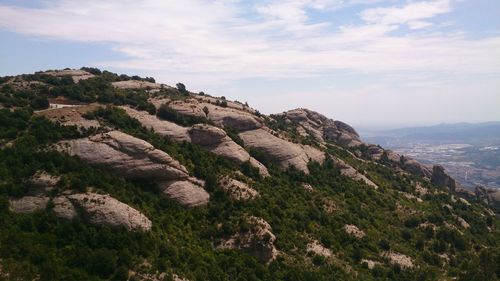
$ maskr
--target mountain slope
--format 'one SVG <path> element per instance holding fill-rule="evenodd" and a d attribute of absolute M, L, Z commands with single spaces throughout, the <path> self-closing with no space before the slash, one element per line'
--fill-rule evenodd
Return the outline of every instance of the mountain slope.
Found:
<path fill-rule="evenodd" d="M 364 144 L 351 126 L 306 109 L 297 109 L 267 117 L 245 104 L 187 91 L 181 86 L 174 88 L 157 83 L 151 78 L 130 77 L 90 68 L 79 70 L 64 70 L 1 78 L 0 93 L 0 152 L 0 279 L 83 280 L 159 280 L 443 280 L 457 278 L 464 280 L 494 280 L 498 278 L 500 221 L 491 204 L 495 204 L 495 194 L 479 198 L 465 191 L 438 166 L 429 167 L 375 145 Z"/>

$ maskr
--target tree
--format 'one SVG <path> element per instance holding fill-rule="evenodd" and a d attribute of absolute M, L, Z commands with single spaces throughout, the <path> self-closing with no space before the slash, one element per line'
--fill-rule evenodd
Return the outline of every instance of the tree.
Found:
<path fill-rule="evenodd" d="M 49 102 L 47 98 L 45 97 L 35 97 L 32 101 L 31 99 L 30 105 L 32 108 L 36 110 L 45 109 L 49 107 Z"/>
<path fill-rule="evenodd" d="M 179 91 L 179 92 L 183 93 L 187 93 L 186 86 L 182 83 L 177 83 L 176 86 Z"/>

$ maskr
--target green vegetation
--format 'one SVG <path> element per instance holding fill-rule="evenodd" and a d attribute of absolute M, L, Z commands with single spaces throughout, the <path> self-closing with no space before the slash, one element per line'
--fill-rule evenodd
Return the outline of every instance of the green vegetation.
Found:
<path fill-rule="evenodd" d="M 0 103 L 7 108 L 0 110 L 0 262 L 2 270 L 11 274 L 11 279 L 31 280 L 37 277 L 42 280 L 125 280 L 129 269 L 136 271 L 145 260 L 151 264 L 151 272 L 175 273 L 191 280 L 279 280 L 288 281 L 311 280 L 468 280 L 497 280 L 500 273 L 500 221 L 497 216 L 487 213 L 480 202 L 466 204 L 427 182 L 422 183 L 428 190 L 421 203 L 402 194 L 416 194 L 414 176 L 397 173 L 390 167 L 354 158 L 348 151 L 332 145 L 325 148 L 330 154 L 343 160 L 364 173 L 378 185 L 376 189 L 341 175 L 330 156 L 323 164 L 309 163 L 309 175 L 292 168 L 283 171 L 266 155 L 250 149 L 250 154 L 268 166 L 271 177 L 261 178 L 249 164 L 237 165 L 190 143 L 172 141 L 146 128 L 114 105 L 126 104 L 148 111 L 147 97 L 152 94 L 142 91 L 125 91 L 112 88 L 110 82 L 129 78 L 96 69 L 84 68 L 98 77 L 74 83 L 71 79 L 35 74 L 27 78 L 51 84 L 52 89 L 36 86 L 24 91 L 5 84 L 9 79 L 0 79 Z M 109 105 L 85 116 L 147 141 L 184 164 L 192 175 L 204 180 L 211 197 L 209 205 L 202 208 L 186 209 L 160 195 L 152 182 L 128 180 L 92 167 L 79 159 L 51 150 L 49 145 L 63 139 L 80 138 L 92 133 L 54 123 L 33 114 L 39 99 L 60 95 L 81 101 L 98 101 Z M 27 195 L 27 180 L 40 169 L 62 177 L 53 194 L 68 189 L 83 191 L 90 187 L 110 195 L 144 213 L 153 223 L 153 231 L 146 233 L 92 226 L 78 219 L 72 221 L 56 218 L 49 209 L 33 214 L 15 214 L 9 211 L 9 198 Z M 239 250 L 220 250 L 215 247 L 222 239 L 246 227 L 242 218 L 247 215 L 259 216 L 269 222 L 277 239 L 275 244 L 281 254 L 269 265 L 258 262 L 252 255 Z M 232 201 L 217 183 L 217 177 L 241 170 L 260 194 L 255 200 L 244 202 Z M 387 264 L 379 254 L 387 249 L 413 257 L 416 267 L 408 270 Z M 165 104 L 155 113 L 160 117 L 184 125 L 209 121 L 205 119 L 191 119 L 177 115 Z M 315 239 L 333 252 L 335 257 L 327 258 L 307 252 L 307 244 Z M 278 117 L 268 120 L 268 126 L 294 135 L 293 129 Z M 359 240 L 347 234 L 343 228 L 347 224 L 356 225 L 367 234 Z M 180 98 L 182 94 L 176 89 L 163 89 L 157 94 Z M 225 128 L 228 135 L 237 143 L 241 143 L 236 130 Z M 362 263 L 363 258 L 380 262 L 372 270 Z M 471 226 L 466 230 L 457 223 L 457 217 L 463 218 Z M 315 190 L 309 193 L 301 186 L 309 183 Z"/>

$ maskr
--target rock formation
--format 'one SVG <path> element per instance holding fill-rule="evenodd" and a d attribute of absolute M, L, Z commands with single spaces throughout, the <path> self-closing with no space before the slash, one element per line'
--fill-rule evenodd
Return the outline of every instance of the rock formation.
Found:
<path fill-rule="evenodd" d="M 190 207 L 203 205 L 207 203 L 209 195 L 202 187 L 202 182 L 190 177 L 186 168 L 177 161 L 164 152 L 155 148 L 147 142 L 118 131 L 112 131 L 105 133 L 96 135 L 86 138 L 63 141 L 58 143 L 57 148 L 60 150 L 79 157 L 83 160 L 92 165 L 106 170 L 129 179 L 144 179 L 158 182 L 161 191 L 167 196 L 183 205 Z M 187 198 L 191 194 L 193 198 Z"/>
<path fill-rule="evenodd" d="M 74 207 L 75 211 L 83 217 L 88 222 L 95 225 L 105 225 L 115 227 L 123 227 L 128 230 L 139 230 L 148 231 L 152 228 L 152 223 L 145 215 L 133 208 L 119 201 L 108 195 L 104 195 L 93 193 L 83 193 L 68 195 L 66 197 Z M 68 212 L 59 213 L 59 209 L 55 209 L 54 212 L 64 218 L 68 218 Z"/>
<path fill-rule="evenodd" d="M 356 238 L 360 239 L 364 237 L 365 235 L 365 233 L 356 226 L 354 225 L 345 225 L 344 228 L 345 232 L 350 235 Z"/>
<path fill-rule="evenodd" d="M 221 178 L 218 182 L 222 189 L 227 192 L 232 199 L 240 201 L 244 201 L 253 199 L 259 196 L 258 192 L 244 183 L 235 179 L 226 176 Z"/>
<path fill-rule="evenodd" d="M 307 244 L 307 252 L 311 252 L 317 255 L 327 258 L 331 257 L 333 254 L 331 250 L 325 247 L 316 240 L 313 241 Z"/>
<path fill-rule="evenodd" d="M 285 112 L 284 115 L 288 120 L 302 128 L 303 132 L 309 134 L 315 138 L 318 142 L 323 143 L 329 141 L 347 147 L 356 146 L 362 144 L 358 134 L 352 127 L 342 122 L 330 119 L 316 112 L 306 109 L 300 108 Z"/>
<path fill-rule="evenodd" d="M 169 138 L 175 141 L 188 141 L 199 145 L 215 154 L 226 158 L 239 164 L 249 161 L 252 166 L 258 169 L 261 176 L 269 176 L 267 168 L 255 159 L 250 156 L 247 151 L 237 144 L 228 136 L 224 130 L 208 124 L 197 124 L 190 127 L 183 127 L 169 121 L 160 119 L 145 112 L 138 111 L 127 107 L 122 107 L 130 116 L 137 119 L 145 127 L 153 129 L 156 133 Z"/>
<path fill-rule="evenodd" d="M 322 163 L 324 160 L 324 153 L 314 148 L 304 146 L 286 141 L 273 135 L 265 129 L 255 129 L 257 130 L 246 131 L 238 134 L 244 142 L 246 146 L 253 148 L 265 154 L 278 163 L 283 169 L 292 166 L 306 173 L 309 172 L 307 165 L 310 160 Z"/>
<path fill-rule="evenodd" d="M 63 70 L 59 70 L 43 72 L 43 74 L 51 75 L 56 77 L 71 76 L 74 82 L 74 83 L 78 83 L 81 80 L 85 80 L 94 77 L 94 75 L 88 72 L 83 70 L 69 69 L 65 69 Z"/>
<path fill-rule="evenodd" d="M 245 232 L 235 234 L 228 239 L 224 240 L 219 247 L 222 249 L 238 249 L 243 250 L 257 257 L 260 261 L 268 263 L 274 260 L 278 253 L 274 245 L 276 238 L 271 230 L 271 226 L 263 219 L 251 216 L 246 219 L 251 226 L 251 229 Z"/>
<path fill-rule="evenodd" d="M 481 186 L 477 186 L 475 189 L 475 193 L 478 198 L 483 201 L 487 204 L 498 210 L 500 210 L 500 189 L 489 189 Z"/>
<path fill-rule="evenodd" d="M 445 170 L 441 165 L 435 165 L 434 164 L 432 173 L 431 182 L 436 185 L 441 187 L 445 187 L 452 191 L 455 191 L 459 186 L 459 184 L 450 176 L 448 174 Z"/>
<path fill-rule="evenodd" d="M 388 262 L 393 265 L 398 265 L 402 269 L 410 269 L 414 267 L 413 260 L 409 257 L 403 254 L 394 252 L 392 251 L 386 251 L 388 252 L 383 252 L 381 255 L 382 257 L 388 259 Z"/>
<path fill-rule="evenodd" d="M 112 84 L 115 88 L 122 89 L 134 89 L 132 90 L 145 89 L 149 90 L 152 89 L 158 89 L 162 88 L 162 85 L 157 83 L 153 83 L 148 81 L 134 80 L 126 80 L 128 81 L 124 81 L 112 82 Z"/>

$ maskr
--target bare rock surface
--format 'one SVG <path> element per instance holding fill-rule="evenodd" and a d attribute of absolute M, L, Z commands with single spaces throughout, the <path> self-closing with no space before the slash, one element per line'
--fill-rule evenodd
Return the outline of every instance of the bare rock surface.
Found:
<path fill-rule="evenodd" d="M 372 269 L 377 265 L 381 263 L 378 262 L 373 260 L 367 259 L 362 259 L 361 262 L 361 264 L 366 263 L 366 264 L 368 268 L 368 269 Z"/>
<path fill-rule="evenodd" d="M 480 186 L 475 187 L 475 193 L 477 197 L 485 202 L 491 206 L 500 210 L 500 189 L 491 189 Z"/>
<path fill-rule="evenodd" d="M 207 117 L 206 113 L 203 110 L 203 104 L 199 103 L 198 100 L 191 98 L 183 100 L 175 100 L 168 103 L 168 107 L 169 107 L 178 113 L 185 116 L 198 117 Z"/>
<path fill-rule="evenodd" d="M 298 126 L 304 132 L 314 137 L 318 142 L 323 143 L 326 141 L 330 141 L 337 144 L 350 147 L 362 144 L 358 134 L 352 127 L 342 122 L 330 119 L 314 111 L 301 108 L 291 110 L 284 113 L 287 119 Z"/>
<path fill-rule="evenodd" d="M 260 121 L 256 116 L 245 111 L 239 110 L 232 108 L 226 107 L 222 107 L 211 104 L 204 105 L 209 109 L 208 118 L 213 121 L 217 125 L 223 127 L 230 127 L 235 129 L 239 131 L 243 131 L 254 130 L 262 127 L 262 123 Z"/>
<path fill-rule="evenodd" d="M 50 109 L 45 110 L 36 112 L 37 115 L 45 117 L 53 122 L 57 122 L 63 125 L 68 126 L 73 126 L 82 127 L 88 129 L 93 127 L 98 128 L 101 126 L 97 120 L 90 120 L 83 117 L 84 114 L 98 109 L 101 106 L 97 104 L 89 104 L 87 105 L 82 105 L 73 107 L 69 107 Z"/>
<path fill-rule="evenodd" d="M 9 199 L 9 208 L 12 212 L 17 213 L 21 213 L 25 214 L 37 212 L 45 209 L 50 199 L 49 197 L 43 196 L 26 196 L 16 199 Z"/>
<path fill-rule="evenodd" d="M 345 225 L 344 228 L 345 232 L 350 235 L 356 238 L 360 239 L 364 237 L 365 235 L 365 233 L 356 226 L 354 225 Z"/>
<path fill-rule="evenodd" d="M 133 90 L 142 89 L 158 89 L 162 88 L 162 85 L 157 83 L 153 83 L 148 81 L 134 80 L 127 80 L 129 81 L 124 81 L 112 82 L 112 84 L 115 88 L 122 89 L 135 89 Z"/>
<path fill-rule="evenodd" d="M 413 260 L 409 257 L 403 254 L 391 251 L 387 251 L 382 253 L 381 254 L 382 257 L 388 259 L 389 263 L 393 265 L 398 265 L 403 269 L 410 269 L 414 267 Z"/>
<path fill-rule="evenodd" d="M 437 186 L 449 188 L 449 190 L 453 191 L 459 187 L 460 187 L 458 183 L 450 176 L 449 175 L 441 165 L 434 165 L 433 168 L 431 182 Z"/>
<path fill-rule="evenodd" d="M 253 199 L 259 196 L 258 192 L 254 189 L 248 186 L 247 184 L 232 178 L 225 176 L 218 180 L 219 184 L 229 195 L 232 198 L 239 201 L 244 201 Z"/>
<path fill-rule="evenodd" d="M 122 107 L 130 116 L 137 119 L 145 127 L 153 129 L 156 133 L 169 138 L 175 141 L 187 141 L 197 144 L 218 155 L 226 158 L 239 164 L 249 161 L 252 166 L 258 169 L 261 176 L 269 176 L 267 168 L 248 154 L 248 152 L 236 143 L 228 136 L 224 130 L 214 126 L 206 124 L 197 124 L 190 127 L 183 127 L 169 121 L 160 119 L 155 116 L 151 115 L 146 112 L 140 111 L 126 107 Z"/>
<path fill-rule="evenodd" d="M 256 130 L 246 131 L 239 134 L 240 138 L 244 141 L 245 145 L 258 150 L 261 152 L 266 154 L 274 160 L 283 168 L 287 168 L 292 166 L 308 174 L 309 172 L 307 165 L 310 160 L 319 161 L 324 160 L 324 154 L 320 151 L 311 147 L 304 149 L 304 146 L 303 146 L 289 142 L 275 136 L 263 129 L 258 129 Z"/>
<path fill-rule="evenodd" d="M 172 181 L 164 182 L 159 184 L 160 191 L 167 197 L 176 201 L 181 205 L 189 208 L 208 205 L 209 200 L 210 196 L 206 190 L 202 188 L 203 184 L 193 179 L 187 179 L 189 180 L 177 181 Z"/>
<path fill-rule="evenodd" d="M 313 241 L 307 244 L 307 251 L 323 257 L 328 258 L 332 256 L 333 254 L 331 250 L 325 247 L 320 243 L 316 240 Z"/>
<path fill-rule="evenodd" d="M 139 111 L 131 108 L 127 106 L 121 106 L 122 110 L 123 108 L 129 116 L 136 119 L 145 127 L 149 129 L 153 129 L 157 133 L 163 136 L 165 136 L 175 141 L 190 141 L 190 137 L 188 133 L 189 128 L 183 127 L 172 122 L 165 120 L 159 119 L 156 115 L 151 115 L 144 111 Z"/>
<path fill-rule="evenodd" d="M 378 190 L 378 186 L 364 175 L 359 172 L 354 168 L 340 159 L 336 158 L 333 159 L 333 160 L 335 164 L 340 170 L 341 174 L 354 180 L 363 182 L 368 185 Z"/>
<path fill-rule="evenodd" d="M 271 226 L 263 219 L 251 216 L 252 217 L 247 218 L 248 222 L 251 226 L 251 229 L 245 232 L 238 233 L 223 241 L 219 247 L 223 249 L 238 249 L 246 251 L 256 257 L 261 261 L 267 263 L 273 261 L 276 257 L 278 252 L 274 245 L 276 238 L 272 231 Z"/>
<path fill-rule="evenodd" d="M 147 142 L 124 133 L 117 131 L 111 131 L 106 133 L 96 135 L 86 138 L 70 140 L 59 142 L 57 148 L 71 155 L 77 156 L 92 165 L 100 167 L 127 178 L 136 179 L 167 180 L 180 179 L 184 179 L 188 177 L 188 173 L 185 167 L 166 153 L 155 148 Z"/>
<path fill-rule="evenodd" d="M 50 75 L 58 77 L 67 76 L 71 76 L 74 82 L 74 83 L 78 83 L 81 80 L 85 80 L 94 77 L 94 75 L 88 72 L 83 70 L 69 69 L 63 69 L 65 70 L 61 70 L 49 71 L 43 73 L 49 75 Z"/>
<path fill-rule="evenodd" d="M 149 231 L 152 226 L 152 222 L 142 213 L 126 204 L 123 203 L 108 195 L 103 195 L 94 193 L 70 194 L 67 197 L 74 206 L 76 210 L 82 214 L 83 218 L 92 224 L 99 225 L 106 225 L 114 227 L 123 227 L 129 230 L 138 230 Z"/>
<path fill-rule="evenodd" d="M 62 218 L 71 220 L 77 217 L 78 213 L 75 207 L 68 197 L 64 195 L 62 195 L 55 197 L 52 201 L 53 205 L 53 209 L 52 210 L 56 216 Z"/>

